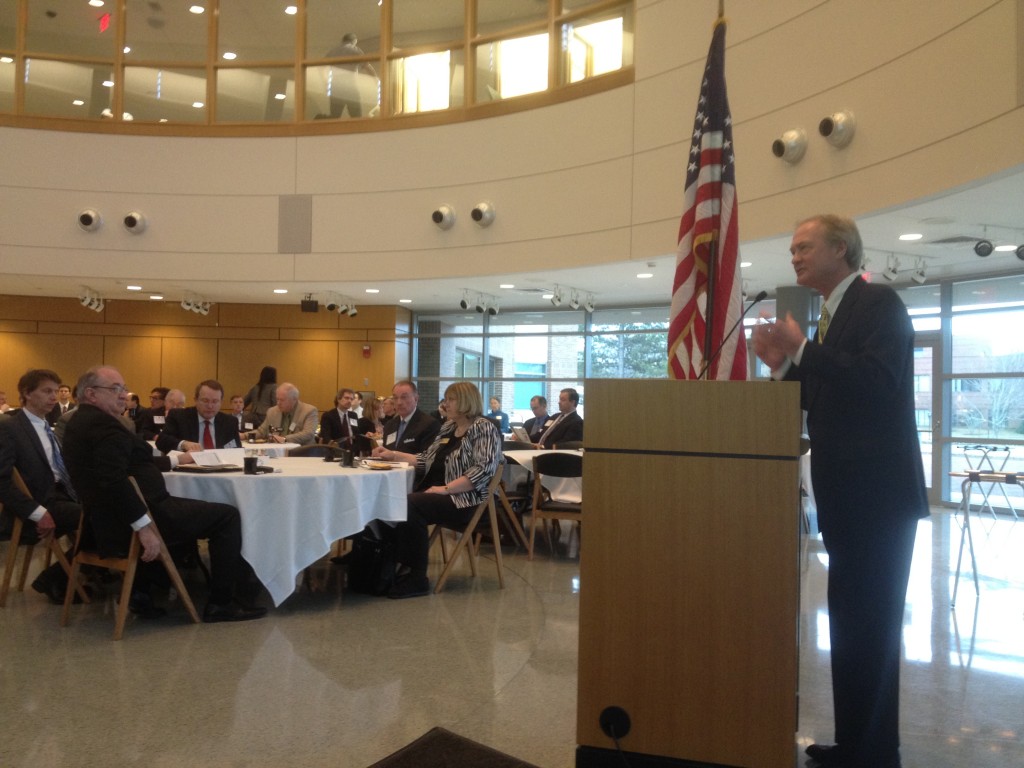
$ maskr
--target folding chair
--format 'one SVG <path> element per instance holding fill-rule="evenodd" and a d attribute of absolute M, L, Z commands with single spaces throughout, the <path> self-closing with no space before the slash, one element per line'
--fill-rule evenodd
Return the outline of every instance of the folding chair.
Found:
<path fill-rule="evenodd" d="M 567 519 L 579 523 L 582 515 L 582 503 L 552 500 L 542 483 L 542 475 L 563 478 L 582 478 L 582 454 L 552 452 L 536 455 L 533 460 L 534 483 L 533 492 L 533 502 L 528 553 L 528 559 L 533 559 L 536 528 L 538 521 L 543 521 L 545 536 L 551 549 L 553 550 L 547 520 Z"/>
<path fill-rule="evenodd" d="M 132 532 L 128 553 L 123 557 L 104 557 L 96 551 L 82 549 L 82 538 L 86 515 L 84 508 L 76 537 L 75 553 L 71 565 L 71 571 L 61 617 L 61 626 L 68 626 L 74 589 L 78 587 L 79 566 L 88 565 L 121 571 L 123 575 L 123 582 L 116 616 L 113 640 L 121 640 L 127 617 L 132 589 L 142 548 L 137 530 Z M 200 623 L 200 618 L 154 520 L 150 525 L 160 542 L 160 560 L 180 598 L 194 623 Z M 134 478 L 129 478 L 139 498 L 145 503 L 141 492 Z"/>
<path fill-rule="evenodd" d="M 440 538 L 443 558 L 445 566 L 434 588 L 434 594 L 441 593 L 453 567 L 465 549 L 469 546 L 469 559 L 472 576 L 477 576 L 476 562 L 481 537 L 476 528 L 487 510 L 495 552 L 495 559 L 500 589 L 504 587 L 502 558 L 495 502 L 495 494 L 502 477 L 502 466 L 500 465 L 488 485 L 487 498 L 477 506 L 469 522 L 464 526 L 435 525 L 430 537 L 428 546 L 433 544 L 434 540 Z M 461 534 L 450 557 L 448 556 L 443 534 L 445 528 Z"/>

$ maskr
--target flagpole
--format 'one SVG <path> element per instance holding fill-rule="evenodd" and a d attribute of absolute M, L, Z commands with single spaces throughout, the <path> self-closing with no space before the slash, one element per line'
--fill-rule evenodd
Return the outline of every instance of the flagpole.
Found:
<path fill-rule="evenodd" d="M 725 14 L 724 9 L 724 0 L 719 0 L 719 6 L 718 15 L 719 19 L 723 18 Z"/>

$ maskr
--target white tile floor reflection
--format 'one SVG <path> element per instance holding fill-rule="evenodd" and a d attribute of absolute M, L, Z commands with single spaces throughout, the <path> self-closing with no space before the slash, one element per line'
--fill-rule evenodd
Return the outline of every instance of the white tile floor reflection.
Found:
<path fill-rule="evenodd" d="M 58 627 L 58 610 L 32 591 L 12 594 L 0 620 L 0 766 L 322 766 L 359 768 L 375 761 L 439 724 L 545 768 L 574 766 L 578 588 L 578 561 L 561 553 L 553 559 L 542 553 L 532 562 L 509 550 L 506 557 L 506 590 L 498 591 L 492 563 L 483 561 L 480 579 L 458 572 L 443 595 L 396 602 L 343 593 L 338 568 L 325 564 L 314 569 L 323 591 L 298 594 L 264 620 L 240 625 L 191 626 L 176 605 L 168 618 L 154 623 L 131 622 L 121 643 L 110 642 L 112 604 L 76 608 L 69 628 Z M 903 692 L 904 767 L 909 768 L 980 768 L 1024 764 L 1024 523 L 975 521 L 982 595 L 976 600 L 968 571 L 955 612 L 949 610 L 951 561 L 954 566 L 959 534 L 948 511 L 938 511 L 920 527 L 908 604 Z M 803 595 L 800 744 L 831 737 L 824 557 L 818 540 L 810 538 L 802 551 Z"/>

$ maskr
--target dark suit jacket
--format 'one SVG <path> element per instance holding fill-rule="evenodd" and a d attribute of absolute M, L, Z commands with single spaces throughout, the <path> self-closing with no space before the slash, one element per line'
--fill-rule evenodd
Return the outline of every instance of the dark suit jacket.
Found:
<path fill-rule="evenodd" d="M 201 433 L 197 407 L 182 408 L 169 411 L 164 428 L 156 439 L 157 448 L 166 454 L 177 447 L 182 440 L 201 443 Z M 241 447 L 237 418 L 218 411 L 213 420 L 216 448 L 223 448 L 233 443 L 230 447 Z"/>
<path fill-rule="evenodd" d="M 156 436 L 163 430 L 165 424 L 156 424 L 155 417 L 162 417 L 166 420 L 167 409 L 139 409 L 145 412 L 137 416 L 138 432 L 145 440 L 155 440 Z"/>
<path fill-rule="evenodd" d="M 336 440 L 341 447 L 348 447 L 343 443 L 349 434 L 345 432 L 337 407 L 323 413 L 321 417 L 319 439 L 321 443 L 328 443 Z M 359 426 L 359 420 L 357 414 L 351 410 L 346 412 L 350 427 L 352 436 L 363 434 Z"/>
<path fill-rule="evenodd" d="M 583 441 L 583 420 L 577 412 L 573 411 L 565 416 L 557 425 L 542 443 L 543 447 L 549 448 L 560 443 L 572 441 Z"/>
<path fill-rule="evenodd" d="M 56 485 L 53 473 L 38 435 L 23 408 L 0 417 L 0 503 L 3 507 L 0 517 L 0 533 L 9 536 L 13 523 L 12 514 L 26 520 L 41 505 L 53 513 L 52 507 L 56 500 Z M 14 485 L 12 472 L 16 467 L 32 496 L 27 496 Z"/>
<path fill-rule="evenodd" d="M 60 404 L 58 402 L 47 416 L 46 420 L 52 427 L 63 414 L 64 412 L 61 408 Z M 70 411 L 74 409 L 77 404 L 72 402 L 69 405 L 67 410 Z"/>
<path fill-rule="evenodd" d="M 128 478 L 135 478 L 146 501 L 153 508 L 170 497 L 160 470 L 171 468 L 167 457 L 154 457 L 151 447 L 139 436 L 132 433 L 122 421 L 87 403 L 79 405 L 77 416 L 68 422 L 63 449 L 65 463 L 80 501 L 86 512 L 101 551 L 106 554 L 123 551 L 130 536 L 130 526 L 146 514 L 146 508 L 135 492 Z"/>
<path fill-rule="evenodd" d="M 389 440 L 389 436 L 397 434 L 402 420 L 397 416 L 388 422 L 384 428 L 384 447 L 391 450 L 415 454 L 425 451 L 433 442 L 442 427 L 441 422 L 418 409 L 412 415 L 402 437 L 400 445 L 395 439 Z"/>
<path fill-rule="evenodd" d="M 537 442 L 543 432 L 543 425 L 549 421 L 551 416 L 546 414 L 543 418 L 532 417 L 524 422 L 524 428 L 534 442 Z M 540 428 L 538 430 L 536 435 L 534 435 L 534 430 L 538 425 L 538 420 Z"/>
<path fill-rule="evenodd" d="M 820 528 L 823 532 L 864 525 L 889 515 L 919 518 L 929 514 L 914 408 L 913 371 L 914 330 L 904 304 L 891 288 L 856 279 L 848 288 L 832 318 L 824 342 L 806 344 L 800 365 L 792 365 L 785 378 L 800 381 L 802 408 L 807 411 L 807 425 L 811 448 L 811 471 Z"/>

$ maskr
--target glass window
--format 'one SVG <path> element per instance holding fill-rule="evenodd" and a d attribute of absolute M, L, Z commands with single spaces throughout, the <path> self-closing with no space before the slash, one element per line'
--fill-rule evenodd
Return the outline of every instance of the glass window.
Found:
<path fill-rule="evenodd" d="M 630 18 L 626 6 L 590 16 L 583 16 L 561 26 L 561 45 L 564 57 L 562 82 L 573 82 L 619 70 L 631 63 L 631 35 L 626 35 L 626 25 Z"/>
<path fill-rule="evenodd" d="M 594 312 L 591 328 L 593 334 L 589 353 L 590 367 L 589 376 L 603 378 L 667 378 L 667 337 L 668 323 L 667 312 L 662 308 L 646 311 L 647 318 L 643 310 L 618 310 Z"/>
<path fill-rule="evenodd" d="M 306 119 L 330 119 L 379 116 L 379 104 L 380 98 L 379 81 L 375 68 L 368 62 L 346 64 L 313 66 L 306 69 Z"/>
<path fill-rule="evenodd" d="M 481 35 L 489 35 L 528 24 L 546 21 L 547 17 L 547 4 L 536 0 L 477 0 L 477 25 L 476 34 Z"/>
<path fill-rule="evenodd" d="M 1011 372 L 1024 374 L 1024 335 L 1019 330 L 1024 327 L 1024 306 L 1020 309 L 955 315 L 952 320 L 952 373 L 961 375 L 971 373 L 1006 373 Z"/>
<path fill-rule="evenodd" d="M 197 13 L 190 12 L 191 3 L 155 3 L 150 0 L 126 0 L 125 60 L 132 62 L 148 61 L 171 62 L 204 62 L 207 56 L 210 16 L 209 12 Z M 194 7 L 203 7 L 197 3 Z"/>
<path fill-rule="evenodd" d="M 984 378 L 969 380 L 954 379 L 952 402 L 953 425 L 951 437 L 955 439 L 1020 440 L 1024 434 L 1024 377 L 1002 378 Z"/>
<path fill-rule="evenodd" d="M 17 0 L 0 0 L 0 50 L 5 50 L 13 52 L 16 44 L 16 24 L 18 16 L 17 9 Z"/>
<path fill-rule="evenodd" d="M 206 70 L 200 68 L 190 69 L 186 68 L 172 69 L 141 67 L 125 67 L 125 85 L 124 108 L 135 120 L 180 122 L 191 123 L 206 121 Z"/>
<path fill-rule="evenodd" d="M 74 57 L 90 57 L 113 61 L 116 42 L 116 3 L 109 2 L 100 7 L 93 7 L 83 0 L 48 0 L 48 2 L 29 2 L 25 44 L 28 51 L 35 54 L 46 53 Z"/>
<path fill-rule="evenodd" d="M 1024 306 L 1024 277 L 1017 275 L 1012 276 L 961 282 L 953 284 L 953 312 L 990 308 L 1001 308 L 1018 306 Z"/>
<path fill-rule="evenodd" d="M 346 44 L 345 37 L 350 34 L 355 36 L 355 45 L 363 53 L 370 54 L 380 52 L 381 8 L 376 3 L 363 0 L 307 0 L 306 6 L 307 20 L 307 58 L 319 58 L 340 55 L 357 55 L 350 51 L 333 53 L 338 47 Z"/>
<path fill-rule="evenodd" d="M 218 57 L 222 60 L 257 61 L 292 61 L 295 54 L 296 14 L 286 12 L 287 3 L 261 3 L 250 0 L 220 0 L 218 11 Z"/>
<path fill-rule="evenodd" d="M 102 119 L 110 117 L 110 109 L 112 102 L 113 82 L 110 64 L 81 64 L 41 59 L 27 59 L 25 63 L 25 113 L 58 117 Z"/>
<path fill-rule="evenodd" d="M 461 43 L 464 38 L 464 16 L 466 6 L 464 0 L 393 0 L 392 44 L 394 50 L 441 43 Z"/>
<path fill-rule="evenodd" d="M 476 104 L 547 90 L 548 85 L 548 35 L 545 33 L 484 44 L 475 47 L 476 71 Z"/>
<path fill-rule="evenodd" d="M 15 65 L 13 59 L 6 56 L 0 55 L 0 112 L 14 112 L 14 99 Z"/>
<path fill-rule="evenodd" d="M 464 56 L 461 50 L 421 54 L 392 61 L 393 100 L 395 115 L 439 110 L 462 106 L 464 85 Z"/>
<path fill-rule="evenodd" d="M 253 69 L 233 68 L 220 69 L 217 74 L 216 118 L 218 122 L 246 121 L 265 122 L 290 121 L 294 119 L 294 71 L 291 67 Z"/>

